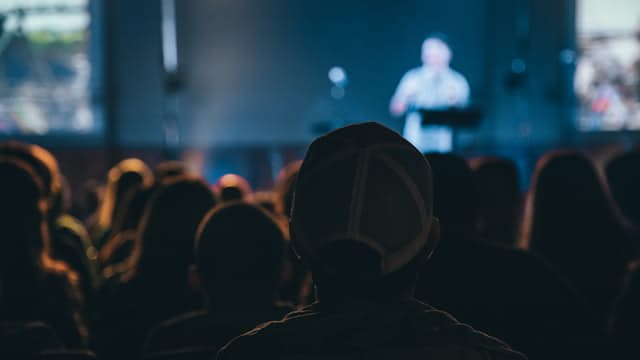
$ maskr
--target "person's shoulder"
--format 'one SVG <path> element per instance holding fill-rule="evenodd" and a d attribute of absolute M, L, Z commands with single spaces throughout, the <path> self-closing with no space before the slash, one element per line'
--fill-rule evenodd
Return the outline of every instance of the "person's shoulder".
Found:
<path fill-rule="evenodd" d="M 166 348 L 171 348 L 174 344 L 185 333 L 202 331 L 210 321 L 208 312 L 204 311 L 195 311 L 180 315 L 162 322 L 152 329 L 147 338 L 144 346 L 145 352 L 150 352 L 163 350 Z"/>
<path fill-rule="evenodd" d="M 426 306 L 422 312 L 422 319 L 424 324 L 428 324 L 424 333 L 426 342 L 435 341 L 435 345 L 443 346 L 450 345 L 462 348 L 466 348 L 476 353 L 486 354 L 489 359 L 527 359 L 524 355 L 511 349 L 507 344 L 496 338 L 477 330 L 466 324 L 460 322 L 451 315 L 445 312 Z"/>
<path fill-rule="evenodd" d="M 414 354 L 436 354 L 439 348 L 443 354 L 459 353 L 474 354 L 468 357 L 453 357 L 464 359 L 509 359 L 518 360 L 527 358 L 512 350 L 504 343 L 455 320 L 451 315 L 416 301 L 397 306 L 381 308 L 377 316 L 381 316 L 381 322 L 390 326 L 400 326 L 394 334 L 380 335 L 386 332 L 377 320 L 370 324 L 371 328 L 366 331 L 368 312 L 352 316 L 345 314 L 330 314 L 312 306 L 289 313 L 283 320 L 266 323 L 234 339 L 219 351 L 218 358 L 223 360 L 262 357 L 270 358 L 294 354 L 322 352 L 326 351 L 323 356 L 349 353 L 355 349 L 345 344 L 351 340 L 331 336 L 344 332 L 342 328 L 364 329 L 356 341 L 369 346 L 356 351 L 362 354 L 375 352 L 380 354 L 398 350 L 402 348 Z"/>
<path fill-rule="evenodd" d="M 409 70 L 404 74 L 403 79 L 409 79 L 419 77 L 423 73 L 424 69 L 423 67 L 416 67 Z"/>
<path fill-rule="evenodd" d="M 315 316 L 311 306 L 309 306 L 292 311 L 287 314 L 280 320 L 266 322 L 255 327 L 255 328 L 236 337 L 229 342 L 218 352 L 217 359 L 245 359 L 254 358 L 259 355 L 272 354 L 277 353 L 287 346 L 279 341 L 285 341 L 292 338 L 292 334 L 296 334 L 296 329 L 300 328 L 301 323 L 306 323 Z"/>

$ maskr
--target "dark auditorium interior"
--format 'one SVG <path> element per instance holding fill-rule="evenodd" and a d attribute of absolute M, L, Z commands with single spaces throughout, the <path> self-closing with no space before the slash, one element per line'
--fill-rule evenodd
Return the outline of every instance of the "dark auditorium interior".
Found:
<path fill-rule="evenodd" d="M 51 0 L 0 0 L 0 360 L 291 360 L 368 359 L 491 360 L 640 359 L 640 1 L 636 0 Z"/>

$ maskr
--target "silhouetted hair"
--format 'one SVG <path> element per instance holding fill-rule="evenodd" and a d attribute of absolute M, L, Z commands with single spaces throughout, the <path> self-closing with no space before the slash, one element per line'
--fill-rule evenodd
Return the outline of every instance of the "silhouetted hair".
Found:
<path fill-rule="evenodd" d="M 586 297 L 602 319 L 610 309 L 611 303 L 620 289 L 622 278 L 626 270 L 628 245 L 625 229 L 617 212 L 591 161 L 580 153 L 571 151 L 559 151 L 547 154 L 539 160 L 532 181 L 524 222 L 522 245 L 547 259 L 555 269 L 568 279 Z"/>
<path fill-rule="evenodd" d="M 515 246 L 518 240 L 519 216 L 521 204 L 520 181 L 517 167 L 513 161 L 505 158 L 486 157 L 473 160 L 471 164 L 474 171 L 478 189 L 478 233 L 482 240 L 504 246 Z"/>
<path fill-rule="evenodd" d="M 0 228 L 2 232 L 0 239 L 0 278 L 2 285 L 0 296 L 3 306 L 0 317 L 8 316 L 13 320 L 39 320 L 48 321 L 52 318 L 33 319 L 29 317 L 45 314 L 57 316 L 42 309 L 54 301 L 67 300 L 66 295 L 80 296 L 77 287 L 79 276 L 64 263 L 50 258 L 50 235 L 47 217 L 47 204 L 43 196 L 46 192 L 40 178 L 26 162 L 5 157 L 0 157 L 0 178 L 2 182 L 0 189 Z M 82 336 L 87 337 L 86 329 L 74 329 L 82 332 Z M 61 287 L 57 288 L 51 283 L 59 280 Z M 46 292 L 54 288 L 59 292 L 54 294 Z M 65 309 L 55 309 L 63 313 Z M 65 289 L 69 294 L 64 294 Z"/>
<path fill-rule="evenodd" d="M 465 159 L 457 155 L 451 154 L 429 153 L 425 155 L 433 170 L 434 198 L 433 197 L 434 214 L 440 221 L 443 240 L 441 246 L 455 245 L 450 242 L 463 241 L 470 241 L 474 238 L 477 219 L 477 191 L 475 177 Z"/>
<path fill-rule="evenodd" d="M 290 216 L 292 200 L 295 187 L 295 183 L 303 161 L 294 161 L 286 166 L 280 173 L 278 176 L 275 187 L 275 191 L 277 199 L 276 206 L 277 204 L 277 211 L 288 218 Z"/>
<path fill-rule="evenodd" d="M 47 150 L 37 145 L 23 143 L 11 140 L 0 144 L 0 156 L 8 157 L 22 161 L 30 167 L 35 175 L 39 178 L 42 184 L 42 195 L 50 208 L 53 201 L 53 197 L 60 192 L 62 186 L 58 163 L 54 156 Z"/>
<path fill-rule="evenodd" d="M 217 192 L 219 199 L 224 202 L 240 200 L 244 200 L 251 194 L 252 190 L 247 180 L 241 176 L 234 174 L 226 174 L 219 179 L 216 185 Z"/>
<path fill-rule="evenodd" d="M 580 153 L 569 151 L 558 151 L 547 154 L 539 160 L 532 178 L 531 189 L 527 200 L 522 245 L 536 251 L 549 252 L 565 250 L 570 255 L 587 250 L 597 253 L 616 248 L 616 244 L 605 244 L 604 241 L 611 236 L 622 236 L 624 232 L 623 224 L 614 206 L 591 161 Z M 563 235 L 571 235 L 563 239 Z M 586 241 L 591 239 L 592 243 Z"/>
<path fill-rule="evenodd" d="M 131 189 L 140 186 L 150 186 L 153 181 L 153 177 L 150 170 L 145 163 L 138 159 L 130 158 L 122 161 L 112 168 L 108 173 L 105 193 L 98 214 L 97 225 L 105 229 L 109 229 L 118 220 L 119 214 L 124 210 L 122 205 L 124 199 Z"/>
<path fill-rule="evenodd" d="M 624 215 L 636 225 L 640 225 L 640 151 L 637 150 L 620 154 L 611 159 L 606 165 L 606 174 L 612 195 Z"/>
<path fill-rule="evenodd" d="M 196 265 L 206 291 L 210 297 L 223 296 L 230 298 L 241 296 L 267 296 L 274 297 L 282 269 L 285 243 L 284 235 L 279 226 L 269 214 L 256 206 L 242 202 L 232 202 L 211 210 L 205 217 L 199 227 L 195 249 Z"/>
<path fill-rule="evenodd" d="M 182 283 L 186 284 L 189 265 L 193 264 L 193 248 L 197 227 L 204 216 L 216 203 L 213 193 L 204 181 L 198 178 L 185 176 L 169 180 L 158 190 L 154 193 L 146 208 L 139 228 L 138 239 L 129 262 L 131 269 L 124 276 L 122 280 L 126 281 L 134 277 L 143 277 L 149 281 L 171 282 L 172 286 Z"/>

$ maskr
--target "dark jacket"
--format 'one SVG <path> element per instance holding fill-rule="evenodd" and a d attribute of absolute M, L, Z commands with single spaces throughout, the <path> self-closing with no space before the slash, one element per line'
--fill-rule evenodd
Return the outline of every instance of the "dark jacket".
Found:
<path fill-rule="evenodd" d="M 447 314 L 415 300 L 405 300 L 384 304 L 365 304 L 359 303 L 338 306 L 316 303 L 286 316 L 283 320 L 265 324 L 233 340 L 218 353 L 218 360 L 245 359 L 445 359 L 462 360 L 511 359 L 515 360 L 526 359 L 522 354 L 513 351 L 501 341 L 479 332 L 457 321 Z"/>

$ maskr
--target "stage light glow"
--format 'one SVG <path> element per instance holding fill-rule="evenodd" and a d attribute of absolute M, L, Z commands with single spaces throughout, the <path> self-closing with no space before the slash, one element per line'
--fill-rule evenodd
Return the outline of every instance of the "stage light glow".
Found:
<path fill-rule="evenodd" d="M 329 79 L 335 86 L 340 87 L 345 87 L 347 83 L 347 76 L 346 72 L 343 67 L 338 66 L 334 66 L 329 70 L 328 75 Z"/>

